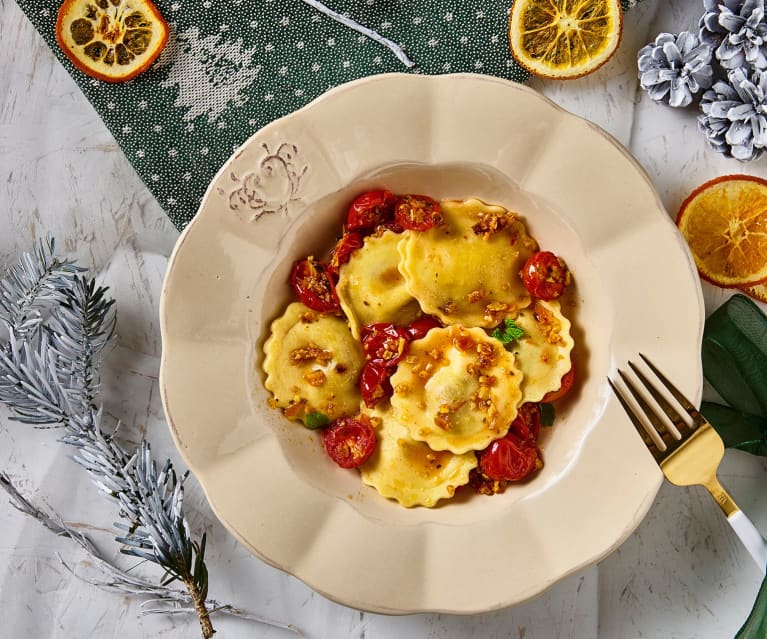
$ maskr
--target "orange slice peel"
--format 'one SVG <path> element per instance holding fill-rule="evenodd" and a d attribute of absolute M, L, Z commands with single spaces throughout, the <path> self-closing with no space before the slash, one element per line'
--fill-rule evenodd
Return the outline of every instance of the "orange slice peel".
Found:
<path fill-rule="evenodd" d="M 619 0 L 514 0 L 511 8 L 509 24 L 509 41 L 512 54 L 519 64 L 534 75 L 551 79 L 574 79 L 595 71 L 611 58 L 620 43 L 622 32 L 622 8 Z"/>
<path fill-rule="evenodd" d="M 677 226 L 687 242 L 701 277 L 706 280 L 721 287 L 749 288 L 767 282 L 767 180 L 754 176 L 736 174 L 718 177 L 699 186 L 682 203 L 676 219 Z"/>
<path fill-rule="evenodd" d="M 155 5 L 149 0 L 65 0 L 59 9 L 56 26 L 56 39 L 62 50 L 76 67 L 88 75 L 107 82 L 122 82 L 132 79 L 147 69 L 155 60 L 167 42 L 169 30 L 166 22 Z"/>
<path fill-rule="evenodd" d="M 757 300 L 762 302 L 767 303 L 767 284 L 756 284 L 758 285 L 742 287 L 742 291 L 751 297 Z"/>

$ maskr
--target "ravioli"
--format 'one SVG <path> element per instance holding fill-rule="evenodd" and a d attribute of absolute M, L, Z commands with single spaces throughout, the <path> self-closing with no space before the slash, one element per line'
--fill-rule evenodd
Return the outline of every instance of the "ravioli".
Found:
<path fill-rule="evenodd" d="M 349 321 L 352 334 L 359 339 L 361 327 L 374 322 L 389 322 L 397 324 L 407 324 L 420 314 L 420 307 L 417 300 L 408 292 L 405 282 L 398 269 L 399 257 L 397 247 L 401 236 L 389 230 L 378 236 L 369 236 L 365 238 L 364 245 L 355 251 L 348 262 L 340 268 L 336 289 L 342 309 Z"/>
<path fill-rule="evenodd" d="M 345 320 L 336 316 L 319 314 L 298 301 L 289 305 L 282 316 L 272 323 L 270 337 L 265 341 L 263 368 L 266 375 L 265 386 L 272 394 L 271 404 L 282 409 L 289 418 L 303 420 L 308 413 L 320 412 L 331 420 L 358 413 L 361 400 L 357 381 L 364 362 L 360 344 L 352 335 Z"/>
<path fill-rule="evenodd" d="M 432 329 L 425 337 L 411 343 L 408 356 L 401 362 L 391 378 L 393 393 L 390 401 L 394 417 L 406 426 L 413 439 L 426 442 L 431 449 L 461 454 L 471 450 L 482 450 L 493 440 L 505 435 L 516 414 L 522 395 L 520 388 L 522 377 L 513 354 L 505 350 L 501 342 L 489 336 L 480 328 L 467 328 L 459 326 Z"/>
<path fill-rule="evenodd" d="M 391 415 L 391 411 L 369 411 L 372 420 L 380 425 L 376 430 L 378 445 L 372 457 L 360 467 L 362 482 L 376 489 L 383 497 L 395 499 L 404 507 L 420 506 L 433 507 L 439 500 L 452 498 L 457 487 L 468 483 L 470 471 L 477 466 L 477 458 L 473 452 L 455 455 L 447 451 L 434 451 L 426 444 L 411 438 L 406 427 Z"/>
<path fill-rule="evenodd" d="M 562 313 L 559 301 L 554 300 L 550 301 L 536 300 L 533 306 L 524 310 L 514 320 L 517 325 L 525 331 L 525 336 L 514 341 L 510 349 L 515 355 L 519 367 L 524 375 L 521 387 L 524 402 L 538 402 L 550 391 L 558 390 L 561 385 L 561 379 L 571 368 L 571 353 L 574 343 L 570 333 L 571 323 Z"/>
<path fill-rule="evenodd" d="M 399 268 L 410 294 L 418 300 L 424 312 L 439 317 L 443 323 L 470 326 L 494 327 L 505 317 L 512 317 L 530 304 L 531 299 L 518 274 L 527 259 L 537 248 L 537 243 L 528 234 L 525 226 L 514 214 L 499 206 L 486 204 L 476 198 L 463 201 L 443 201 L 441 205 L 445 223 L 424 232 L 406 231 L 398 246 L 400 257 Z"/>

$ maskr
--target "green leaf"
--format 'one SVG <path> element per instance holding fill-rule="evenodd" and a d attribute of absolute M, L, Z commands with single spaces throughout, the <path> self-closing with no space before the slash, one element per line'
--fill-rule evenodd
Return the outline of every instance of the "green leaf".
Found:
<path fill-rule="evenodd" d="M 732 408 L 728 406 L 710 402 L 703 402 L 701 406 L 701 412 L 720 435 L 726 447 L 739 449 L 758 455 L 767 457 L 767 419 Z"/>
<path fill-rule="evenodd" d="M 767 636 L 767 576 L 761 586 L 755 602 L 751 611 L 743 626 L 739 630 L 734 639 L 762 639 Z"/>
<path fill-rule="evenodd" d="M 330 421 L 326 415 L 320 412 L 311 412 L 304 415 L 304 423 L 306 427 L 312 430 L 323 428 L 329 425 Z"/>
<path fill-rule="evenodd" d="M 525 331 L 520 327 L 511 319 L 505 319 L 502 324 L 495 328 L 492 333 L 492 336 L 500 341 L 504 344 L 507 344 L 524 336 L 525 336 Z"/>
<path fill-rule="evenodd" d="M 540 406 L 541 426 L 552 426 L 554 422 L 555 418 L 555 409 L 553 405 L 549 403 L 541 403 Z"/>
<path fill-rule="evenodd" d="M 710 315 L 705 324 L 701 351 L 704 376 L 727 404 L 742 412 L 767 418 L 767 317 L 753 301 L 741 294 L 736 294 Z"/>

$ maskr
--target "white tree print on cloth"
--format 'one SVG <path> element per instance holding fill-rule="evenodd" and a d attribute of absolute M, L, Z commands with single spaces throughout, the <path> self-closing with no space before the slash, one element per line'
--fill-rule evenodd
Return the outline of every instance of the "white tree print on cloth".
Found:
<path fill-rule="evenodd" d="M 241 107 L 248 101 L 246 91 L 255 81 L 263 67 L 255 62 L 256 47 L 245 47 L 241 39 L 231 42 L 224 40 L 221 34 L 201 36 L 198 27 L 191 27 L 168 42 L 170 50 L 163 56 L 161 64 L 168 60 L 171 65 L 166 79 L 162 81 L 161 88 L 178 88 L 178 95 L 173 106 L 186 109 L 183 120 L 188 122 L 206 114 L 209 123 L 214 122 L 230 107 Z"/>
<path fill-rule="evenodd" d="M 253 223 L 266 213 L 288 213 L 289 204 L 298 199 L 299 185 L 308 168 L 299 161 L 297 146 L 283 142 L 275 152 L 270 151 L 269 147 L 265 142 L 262 146 L 266 154 L 260 162 L 256 171 L 247 173 L 241 178 L 232 172 L 229 178 L 240 186 L 229 193 L 229 208 L 237 213 L 240 218 Z M 225 195 L 224 189 L 219 189 L 220 195 Z"/>

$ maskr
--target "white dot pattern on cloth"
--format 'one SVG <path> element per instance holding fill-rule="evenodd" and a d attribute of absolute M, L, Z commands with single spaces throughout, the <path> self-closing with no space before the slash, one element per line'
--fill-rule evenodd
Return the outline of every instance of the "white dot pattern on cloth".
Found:
<path fill-rule="evenodd" d="M 321 14 L 300 0 L 266 0 L 257 4 L 241 0 L 214 2 L 207 0 L 156 0 L 156 5 L 172 29 L 167 46 L 151 69 L 128 83 L 112 84 L 91 79 L 72 66 L 55 42 L 55 22 L 59 3 L 52 0 L 17 0 L 19 4 L 91 102 L 142 179 L 180 230 L 191 220 L 211 179 L 233 151 L 262 126 L 299 108 L 334 86 L 371 74 L 408 71 L 390 50 Z M 508 41 L 508 13 L 511 0 L 489 0 L 481 6 L 461 0 L 326 0 L 324 4 L 401 45 L 416 64 L 413 73 L 477 72 L 524 82 L 528 76 L 510 56 Z M 624 6 L 636 4 L 636 0 L 624 0 Z"/>

